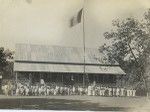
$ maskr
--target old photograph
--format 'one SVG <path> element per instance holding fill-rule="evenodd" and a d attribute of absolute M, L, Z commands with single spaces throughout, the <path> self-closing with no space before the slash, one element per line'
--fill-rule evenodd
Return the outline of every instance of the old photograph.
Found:
<path fill-rule="evenodd" d="M 0 110 L 34 110 L 75 111 L 89 111 L 122 112 L 150 112 L 150 0 L 0 0 Z"/>

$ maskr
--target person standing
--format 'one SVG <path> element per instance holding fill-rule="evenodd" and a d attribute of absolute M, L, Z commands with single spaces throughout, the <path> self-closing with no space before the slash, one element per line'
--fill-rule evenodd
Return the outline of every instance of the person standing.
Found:
<path fill-rule="evenodd" d="M 38 90 L 39 92 L 39 96 L 43 95 L 42 94 L 42 90 L 41 85 Z"/>
<path fill-rule="evenodd" d="M 72 94 L 75 95 L 75 87 L 73 85 L 72 90 Z"/>
<path fill-rule="evenodd" d="M 124 91 L 125 89 L 124 88 L 120 88 L 120 96 L 125 96 Z"/>
<path fill-rule="evenodd" d="M 38 85 L 36 85 L 35 88 L 35 94 L 37 97 L 38 93 Z"/>
<path fill-rule="evenodd" d="M 135 97 L 136 95 L 136 90 L 134 88 L 132 91 L 132 96 Z"/>
<path fill-rule="evenodd" d="M 20 92 L 23 97 L 24 95 L 24 89 L 23 85 L 20 89 Z"/>
<path fill-rule="evenodd" d="M 57 84 L 56 86 L 56 95 L 60 94 L 59 93 L 60 88 Z"/>
<path fill-rule="evenodd" d="M 108 95 L 111 96 L 112 96 L 112 88 L 110 87 L 108 87 Z"/>
<path fill-rule="evenodd" d="M 19 96 L 19 87 L 17 87 L 16 90 L 16 96 Z"/>
<path fill-rule="evenodd" d="M 101 90 L 102 96 L 105 96 L 105 88 L 103 87 L 101 87 Z"/>
<path fill-rule="evenodd" d="M 46 94 L 47 96 L 50 95 L 50 89 L 48 85 L 46 89 Z"/>
<path fill-rule="evenodd" d="M 54 89 L 54 95 L 57 95 L 57 85 Z"/>
<path fill-rule="evenodd" d="M 132 89 L 129 89 L 129 96 L 132 96 Z"/>
<path fill-rule="evenodd" d="M 130 90 L 129 89 L 125 90 L 127 91 L 127 96 L 130 96 Z"/>
<path fill-rule="evenodd" d="M 44 79 L 40 79 L 40 83 L 43 87 L 45 84 L 45 83 Z"/>
<path fill-rule="evenodd" d="M 61 86 L 60 89 L 60 94 L 63 95 L 63 86 Z"/>
<path fill-rule="evenodd" d="M 91 86 L 89 84 L 88 89 L 88 96 L 91 96 Z"/>
<path fill-rule="evenodd" d="M 95 95 L 96 91 L 95 93 L 96 82 L 94 81 L 92 85 L 92 95 L 95 96 Z"/>
<path fill-rule="evenodd" d="M 8 85 L 6 83 L 4 87 L 4 92 L 7 97 L 8 95 Z"/>
<path fill-rule="evenodd" d="M 93 86 L 92 89 L 92 95 L 95 96 L 95 86 Z"/>
<path fill-rule="evenodd" d="M 113 96 L 116 96 L 116 88 L 114 87 L 112 88 L 113 94 Z"/>
<path fill-rule="evenodd" d="M 118 98 L 120 90 L 118 86 L 116 89 L 116 95 Z"/>
<path fill-rule="evenodd" d="M 25 96 L 29 96 L 29 89 L 26 85 L 24 88 L 25 90 Z"/>

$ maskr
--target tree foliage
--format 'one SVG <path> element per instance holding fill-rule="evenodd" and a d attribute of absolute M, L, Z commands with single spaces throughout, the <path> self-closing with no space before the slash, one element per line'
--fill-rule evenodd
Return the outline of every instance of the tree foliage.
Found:
<path fill-rule="evenodd" d="M 13 57 L 13 52 L 9 50 L 6 50 L 2 47 L 0 47 L 0 74 L 4 76 L 2 77 L 7 77 L 8 76 L 12 73 L 13 63 L 12 61 Z"/>
<path fill-rule="evenodd" d="M 104 37 L 112 42 L 109 44 L 104 44 L 104 45 L 100 47 L 100 51 L 108 55 L 108 56 L 110 60 L 115 59 L 125 71 L 126 73 L 130 75 L 132 74 L 133 81 L 138 82 L 140 81 L 145 83 L 145 87 L 147 85 L 145 81 L 148 74 L 146 75 L 145 67 L 147 66 L 147 62 L 149 58 L 150 54 L 150 8 L 149 10 L 145 12 L 142 20 L 138 20 L 138 19 L 132 17 L 121 20 L 117 19 L 112 22 L 113 28 L 111 31 L 107 32 L 104 33 Z"/>

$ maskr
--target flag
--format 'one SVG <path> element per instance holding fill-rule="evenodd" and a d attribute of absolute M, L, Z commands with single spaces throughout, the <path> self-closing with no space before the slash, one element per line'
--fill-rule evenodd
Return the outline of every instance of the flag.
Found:
<path fill-rule="evenodd" d="M 31 2 L 32 4 L 32 0 L 26 0 L 26 2 L 30 4 Z"/>
<path fill-rule="evenodd" d="M 79 10 L 77 14 L 71 18 L 70 23 L 70 27 L 72 27 L 76 25 L 81 22 L 81 20 L 83 8 L 80 10 Z"/>

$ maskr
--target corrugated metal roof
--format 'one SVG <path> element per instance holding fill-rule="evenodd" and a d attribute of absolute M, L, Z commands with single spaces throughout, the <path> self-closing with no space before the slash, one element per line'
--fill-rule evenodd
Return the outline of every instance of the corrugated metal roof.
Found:
<path fill-rule="evenodd" d="M 83 73 L 83 66 L 81 65 L 71 65 L 55 64 L 39 64 L 35 63 L 37 64 L 33 63 L 15 63 L 14 66 L 15 66 L 14 71 L 20 71 L 24 72 L 22 71 L 31 72 L 64 72 L 79 73 Z"/>
<path fill-rule="evenodd" d="M 125 75 L 125 72 L 118 66 L 91 66 L 89 65 L 85 67 L 85 71 L 88 73 L 95 73 L 98 74 L 96 73 L 101 74 L 110 74 L 121 75 Z"/>
<path fill-rule="evenodd" d="M 14 71 L 27 72 L 58 72 L 77 73 L 84 73 L 84 55 L 83 48 L 71 47 L 50 46 L 41 45 L 17 44 L 16 47 L 15 56 Z M 86 48 L 85 61 L 85 72 L 87 73 L 106 74 L 125 74 L 124 72 L 119 66 L 117 62 L 114 64 L 109 63 L 104 55 L 99 53 L 98 49 L 90 48 Z"/>
<path fill-rule="evenodd" d="M 74 65 L 58 64 L 46 64 L 30 63 L 15 63 L 14 67 L 15 65 L 14 71 L 23 72 L 54 72 L 69 73 L 84 73 L 84 65 Z M 85 66 L 85 73 L 103 74 L 108 74 L 121 75 L 125 74 L 123 70 L 118 66 L 92 66 L 89 65 Z"/>
<path fill-rule="evenodd" d="M 24 61 L 37 61 L 50 62 L 73 63 L 84 63 L 84 53 L 83 48 L 72 47 L 68 47 L 52 46 L 39 45 L 23 44 L 18 44 L 16 45 L 15 56 L 15 60 Z M 105 54 L 100 53 L 98 49 L 92 48 L 86 48 L 85 59 L 85 63 L 96 64 L 112 64 L 107 61 L 106 56 L 103 55 Z M 117 61 L 114 65 L 118 65 Z"/>

